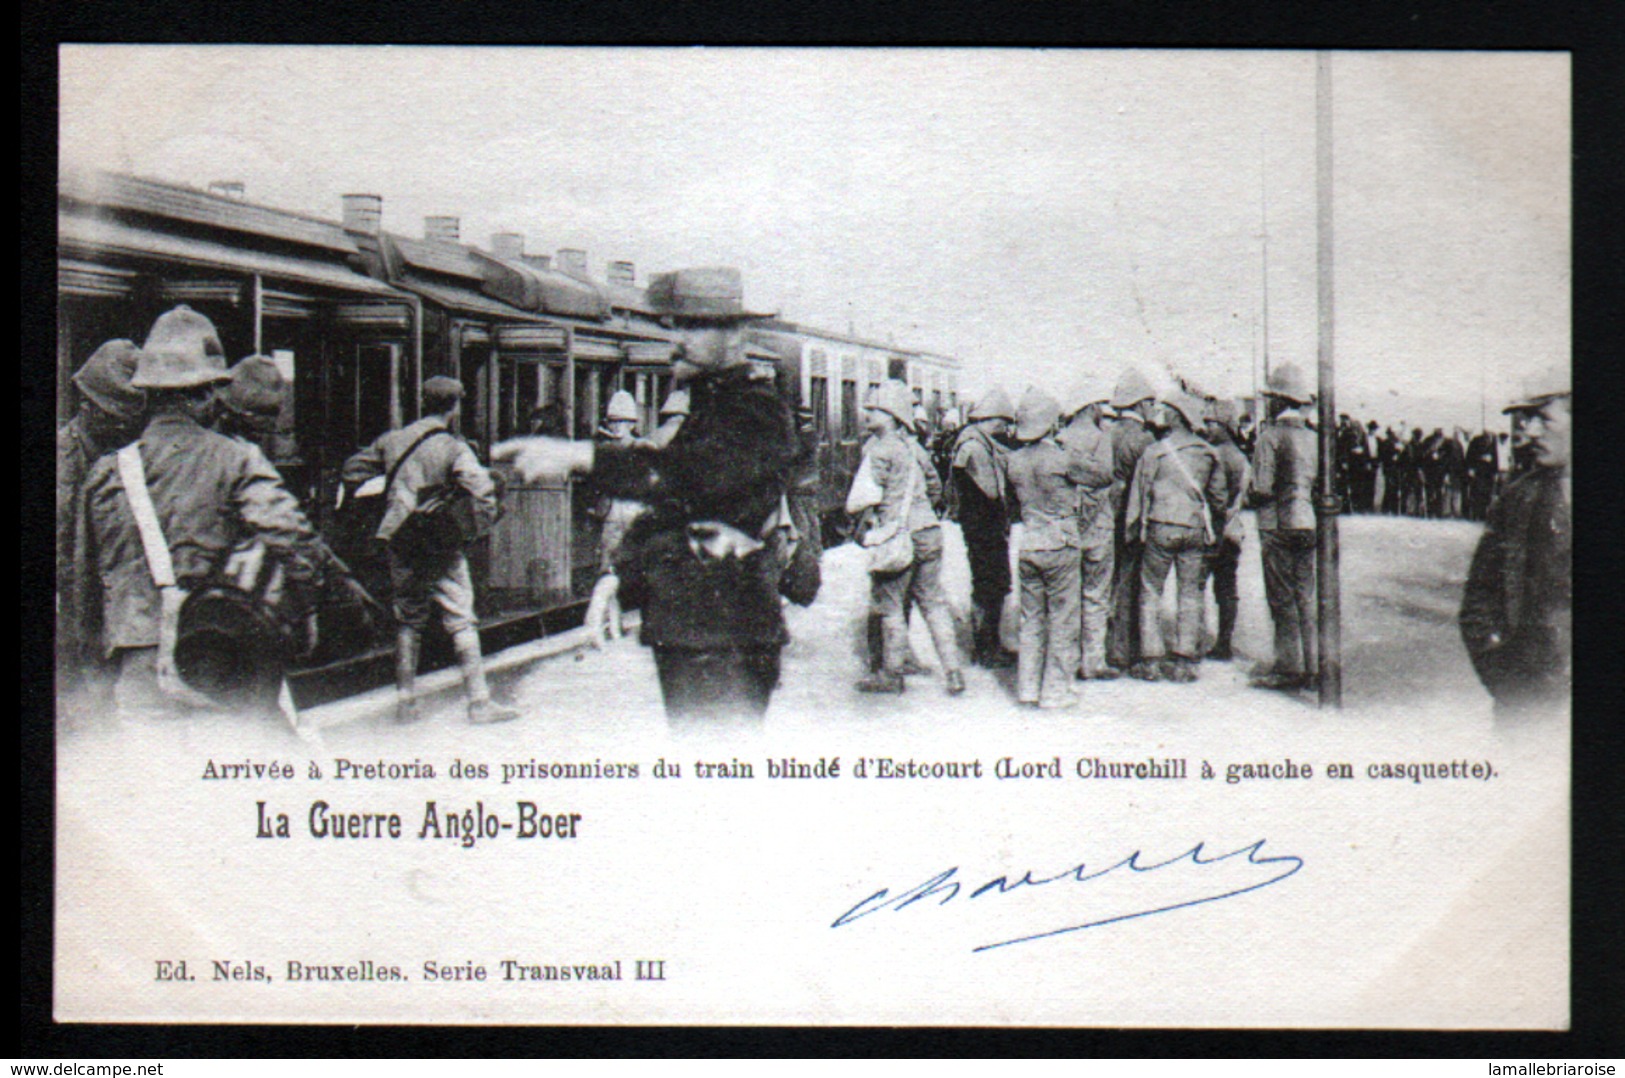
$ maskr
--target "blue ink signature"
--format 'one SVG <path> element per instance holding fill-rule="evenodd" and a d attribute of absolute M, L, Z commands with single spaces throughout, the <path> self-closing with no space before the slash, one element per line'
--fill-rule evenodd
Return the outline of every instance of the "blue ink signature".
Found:
<path fill-rule="evenodd" d="M 1304 866 L 1303 858 L 1293 855 L 1261 856 L 1261 850 L 1267 840 L 1261 839 L 1245 847 L 1217 856 L 1204 856 L 1205 843 L 1199 842 L 1187 852 L 1158 863 L 1142 863 L 1142 851 L 1137 850 L 1112 866 L 1090 872 L 1085 862 L 1051 877 L 1035 879 L 1030 869 L 1012 884 L 1007 876 L 996 877 L 969 892 L 969 900 L 991 893 L 1001 895 L 1026 887 L 1031 888 L 1062 882 L 1088 883 L 1124 868 L 1136 873 L 1148 873 L 1187 861 L 1193 866 L 1209 866 L 1245 856 L 1247 864 L 1264 866 L 1278 865 L 1286 869 L 1273 876 L 1248 886 L 1170 904 L 1030 934 L 973 947 L 975 953 L 1173 911 L 1233 897 L 1274 885 L 1297 873 Z M 838 928 L 888 908 L 895 912 L 928 898 L 940 895 L 939 907 L 959 896 L 965 884 L 954 878 L 960 870 L 956 866 L 899 895 L 891 896 L 889 889 L 878 890 L 849 909 L 834 921 L 830 928 Z"/>

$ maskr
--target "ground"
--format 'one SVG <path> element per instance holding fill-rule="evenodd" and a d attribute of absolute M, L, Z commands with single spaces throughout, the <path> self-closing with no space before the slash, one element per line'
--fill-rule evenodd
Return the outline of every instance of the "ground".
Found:
<path fill-rule="evenodd" d="M 935 671 L 912 679 L 902 697 L 859 695 L 852 687 L 865 669 L 862 654 L 868 583 L 861 551 L 848 544 L 825 553 L 823 589 L 811 608 L 786 607 L 792 642 L 783 654 L 783 680 L 768 717 L 768 729 L 811 733 L 835 723 L 898 733 L 939 731 L 946 727 L 1010 729 L 1108 721 L 1177 723 L 1209 713 L 1244 712 L 1251 732 L 1293 727 L 1318 715 L 1313 694 L 1290 695 L 1250 689 L 1245 676 L 1255 661 L 1269 658 L 1271 637 L 1255 532 L 1249 532 L 1244 550 L 1236 662 L 1204 663 L 1196 685 L 1148 684 L 1129 680 L 1081 685 L 1081 706 L 1066 712 L 1033 712 L 1014 703 L 1013 674 L 966 667 L 968 690 L 962 697 L 947 697 L 924 624 L 915 625 L 915 649 Z M 1455 623 L 1463 581 L 1480 525 L 1375 516 L 1352 516 L 1341 519 L 1345 719 L 1404 717 L 1407 723 L 1489 724 L 1489 701 L 1469 666 Z M 493 679 L 526 715 L 518 725 L 473 731 L 460 722 L 462 703 L 456 692 L 442 694 L 426 708 L 427 720 L 413 729 L 394 729 L 380 709 L 325 730 L 330 749 L 383 742 L 397 752 L 480 743 L 496 746 L 521 730 L 578 736 L 608 725 L 623 733 L 664 725 L 651 654 L 629 637 L 602 650 L 579 651 L 536 662 Z M 944 581 L 961 627 L 961 646 L 968 643 L 969 574 L 958 529 L 947 525 Z"/>

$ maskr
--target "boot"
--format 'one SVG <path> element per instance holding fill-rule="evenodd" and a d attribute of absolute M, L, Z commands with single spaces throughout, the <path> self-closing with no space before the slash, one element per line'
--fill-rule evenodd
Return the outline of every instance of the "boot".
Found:
<path fill-rule="evenodd" d="M 1150 682 L 1156 682 L 1164 679 L 1160 661 L 1154 660 L 1142 660 L 1133 664 L 1129 671 L 1129 675 L 1135 679 Z"/>
<path fill-rule="evenodd" d="M 421 635 L 417 630 L 402 626 L 397 632 L 396 645 L 396 683 L 397 687 L 396 722 L 403 724 L 416 722 L 420 717 L 415 696 L 415 676 L 419 659 Z"/>
<path fill-rule="evenodd" d="M 927 675 L 933 672 L 932 668 L 923 662 L 915 655 L 911 646 L 906 657 L 902 671 L 902 675 L 909 676 Z"/>
<path fill-rule="evenodd" d="M 508 721 L 518 717 L 518 712 L 511 707 L 495 704 L 491 701 L 477 632 L 471 628 L 454 633 L 453 642 L 469 700 L 468 713 L 470 722 L 479 725 Z"/>
<path fill-rule="evenodd" d="M 485 700 L 471 700 L 468 707 L 469 723 L 476 725 L 494 724 L 513 720 L 519 717 L 517 709 L 485 699 Z"/>
<path fill-rule="evenodd" d="M 902 694 L 905 690 L 905 683 L 901 673 L 881 671 L 858 682 L 855 686 L 856 692 L 872 694 Z"/>
<path fill-rule="evenodd" d="M 948 670 L 946 677 L 946 685 L 948 694 L 955 697 L 965 692 L 966 687 L 962 672 L 958 670 Z"/>
<path fill-rule="evenodd" d="M 1197 665 L 1196 660 L 1181 656 L 1177 656 L 1167 665 L 1166 680 L 1175 683 L 1192 683 L 1198 680 Z"/>

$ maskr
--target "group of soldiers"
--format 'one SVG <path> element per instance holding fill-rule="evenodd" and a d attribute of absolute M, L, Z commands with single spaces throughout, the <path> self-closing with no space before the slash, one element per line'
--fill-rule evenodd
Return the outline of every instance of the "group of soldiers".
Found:
<path fill-rule="evenodd" d="M 1313 489 L 1318 469 L 1318 440 L 1303 411 L 1314 399 L 1298 367 L 1284 363 L 1272 374 L 1266 396 L 1270 413 L 1250 457 L 1241 446 L 1237 409 L 1227 401 L 1205 401 L 1174 387 L 1159 391 L 1140 370 L 1127 369 L 1114 385 L 1084 381 L 1060 399 L 1030 387 L 1016 407 L 1001 388 L 983 394 L 960 427 L 951 417 L 933 437 L 902 382 L 881 385 L 866 408 L 870 438 L 846 508 L 859 516 L 857 535 L 871 551 L 872 607 L 883 625 L 879 661 L 856 688 L 869 693 L 902 693 L 906 675 L 921 665 L 907 650 L 907 613 L 917 605 L 929 624 L 950 694 L 965 690 L 940 582 L 940 516 L 952 516 L 961 526 L 972 582 L 972 662 L 985 667 L 1016 667 L 1017 701 L 1041 708 L 1066 708 L 1079 702 L 1075 682 L 1132 677 L 1148 681 L 1195 682 L 1202 659 L 1233 659 L 1244 507 L 1257 508 L 1269 605 L 1276 629 L 1274 659 L 1253 670 L 1252 684 L 1273 689 L 1302 689 L 1316 677 Z M 1012 585 L 1011 539 L 1018 523 L 1019 646 L 1013 656 L 1003 647 L 1001 630 Z M 1172 639 L 1164 637 L 1158 611 L 1169 574 L 1176 580 L 1177 614 Z M 900 569 L 886 551 L 902 529 L 913 535 L 914 561 Z M 1204 594 L 1212 581 L 1219 627 L 1211 646 L 1204 641 Z"/>
<path fill-rule="evenodd" d="M 1512 433 L 1483 430 L 1473 435 L 1458 427 L 1448 433 L 1437 427 L 1429 435 L 1420 428 L 1411 429 L 1404 423 L 1380 429 L 1375 420 L 1364 423 L 1343 413 L 1337 426 L 1337 492 L 1350 512 L 1483 521 L 1509 475 L 1520 474 L 1529 464 L 1526 451 Z"/>
<path fill-rule="evenodd" d="M 858 690 L 898 694 L 922 667 L 908 649 L 910 611 L 925 617 L 951 695 L 966 691 L 954 624 L 941 582 L 944 517 L 961 526 L 972 581 L 972 663 L 1016 669 L 1017 700 L 1042 709 L 1075 705 L 1078 680 L 1196 681 L 1201 661 L 1233 658 L 1243 508 L 1255 509 L 1275 649 L 1250 680 L 1263 689 L 1304 689 L 1317 678 L 1315 547 L 1319 437 L 1307 413 L 1314 397 L 1301 370 L 1285 362 L 1268 377 L 1265 420 L 1250 440 L 1234 409 L 1125 370 L 1114 384 L 1081 382 L 1061 400 L 1030 387 L 1016 406 L 997 388 L 976 401 L 962 426 L 933 434 L 904 383 L 883 383 L 864 407 L 870 437 L 847 504 L 870 562 L 873 668 Z M 230 367 L 209 319 L 182 305 L 159 317 L 141 347 L 126 339 L 103 344 L 74 376 L 78 411 L 58 433 L 58 670 L 64 686 L 134 717 L 228 705 L 294 716 L 285 678 L 288 659 L 313 649 L 322 603 L 359 609 L 370 627 L 394 626 L 398 719 L 417 719 L 416 675 L 424 630 L 436 614 L 455 646 L 474 724 L 513 719 L 515 709 L 493 700 L 483 671 L 466 546 L 499 516 L 499 486 L 456 429 L 464 387 L 446 376 L 424 382 L 422 418 L 358 451 L 343 467 L 348 499 L 375 507 L 374 535 L 388 566 L 390 618 L 320 537 L 266 453 L 289 388 L 273 360 L 253 355 Z M 493 447 L 527 481 L 579 476 L 605 505 L 608 540 L 588 624 L 616 616 L 619 602 L 642 608 L 640 639 L 652 649 L 665 708 L 673 723 L 761 722 L 779 680 L 786 600 L 810 604 L 819 587 L 815 436 L 790 405 L 794 394 L 747 359 L 747 313 L 735 270 L 701 269 L 667 275 L 679 390 L 663 406 L 660 429 L 635 437 L 636 404 L 613 397 L 598 441 L 531 435 Z M 1569 390 L 1560 370 L 1508 407 L 1528 469 L 1494 501 L 1469 576 L 1460 625 L 1471 658 L 1498 704 L 1565 694 L 1569 667 Z M 458 541 L 425 545 L 426 518 L 453 501 L 463 507 Z M 1003 646 L 1013 567 L 1019 590 L 1015 655 Z M 1169 574 L 1177 581 L 1174 630 L 1163 632 L 1160 600 Z M 1204 640 L 1204 601 L 1210 580 L 1218 615 L 1216 639 Z M 1366 475 L 1349 469 L 1349 497 L 1364 505 Z"/>
<path fill-rule="evenodd" d="M 158 317 L 141 347 L 121 339 L 100 346 L 73 378 L 79 407 L 57 438 L 58 672 L 65 699 L 83 699 L 89 711 L 108 701 L 120 718 L 136 720 L 198 710 L 280 711 L 298 724 L 284 677 L 288 660 L 314 650 L 319 631 L 316 611 L 326 603 L 359 610 L 367 630 L 386 620 L 380 608 L 319 535 L 268 453 L 289 386 L 273 360 L 254 354 L 228 368 L 219 335 L 208 317 L 182 305 Z M 472 513 L 488 523 L 498 508 L 493 481 L 465 442 L 451 434 L 464 392 L 461 382 L 438 376 L 423 385 L 423 418 L 362 450 L 345 465 L 345 477 L 359 493 L 373 480 L 379 517 L 375 532 L 387 551 L 396 635 L 401 718 L 415 718 L 414 684 L 422 632 L 436 610 L 454 645 L 465 680 L 472 723 L 503 721 L 517 713 L 491 700 L 475 625 L 473 587 L 462 551 L 412 558 L 389 541 L 429 493 L 453 484 L 466 493 Z"/>

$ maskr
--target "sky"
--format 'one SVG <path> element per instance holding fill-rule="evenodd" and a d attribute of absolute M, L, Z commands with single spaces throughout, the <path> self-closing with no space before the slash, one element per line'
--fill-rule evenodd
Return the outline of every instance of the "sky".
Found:
<path fill-rule="evenodd" d="M 242 180 L 251 201 L 336 219 L 343 192 L 381 194 L 385 229 L 420 236 L 424 215 L 458 214 L 465 242 L 518 230 L 532 253 L 585 247 L 596 275 L 611 258 L 635 261 L 639 274 L 721 263 L 743 270 L 747 306 L 813 325 L 960 357 L 964 390 L 1037 384 L 1059 394 L 1086 373 L 1112 381 L 1125 366 L 1176 370 L 1213 393 L 1247 393 L 1261 364 L 1266 278 L 1269 357 L 1314 371 L 1317 344 L 1314 54 L 1285 51 L 64 46 L 61 56 L 60 141 L 63 166 L 113 169 L 202 187 L 214 180 Z M 1493 417 L 1533 369 L 1570 362 L 1569 63 L 1562 53 L 1334 53 L 1333 58 L 1333 275 L 1339 409 L 1389 421 L 1476 426 L 1483 405 Z"/>

